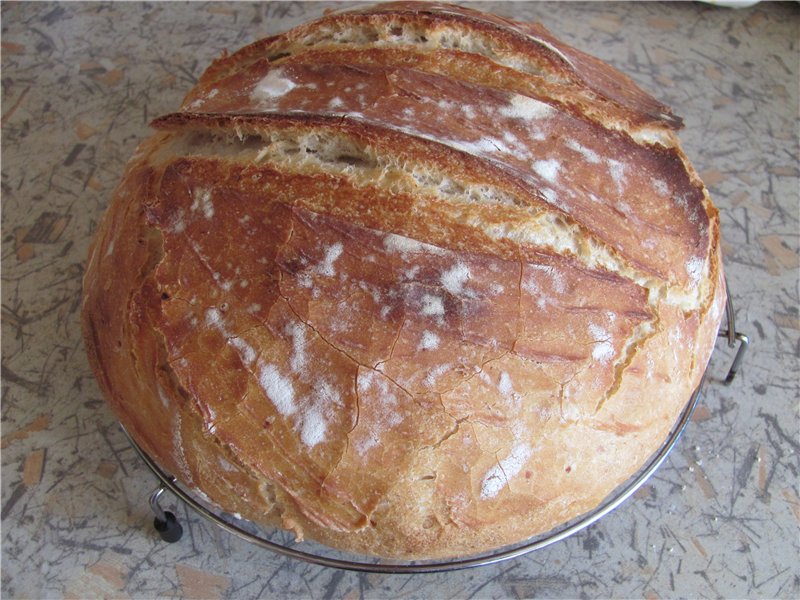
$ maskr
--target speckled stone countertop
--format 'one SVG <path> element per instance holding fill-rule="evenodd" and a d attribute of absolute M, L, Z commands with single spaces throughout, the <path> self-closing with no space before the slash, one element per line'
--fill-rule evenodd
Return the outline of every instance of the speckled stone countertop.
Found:
<path fill-rule="evenodd" d="M 727 273 L 736 309 L 737 327 L 752 336 L 752 349 L 732 387 L 720 385 L 732 354 L 721 342 L 711 362 L 712 380 L 680 443 L 656 475 L 623 506 L 580 534 L 527 556 L 493 566 L 435 575 L 366 575 L 313 566 L 271 554 L 227 534 L 166 497 L 164 505 L 175 509 L 187 532 L 179 544 L 167 545 L 154 534 L 147 499 L 156 481 L 130 447 L 100 395 L 85 358 L 79 327 L 82 273 L 90 237 L 136 144 L 148 135 L 148 120 L 174 110 L 202 70 L 223 48 L 232 49 L 307 20 L 338 4 L 274 4 L 2 3 L 2 594 L 4 598 L 81 597 L 335 598 L 666 597 L 800 597 L 798 384 L 800 341 L 798 306 L 798 108 L 800 8 L 797 3 L 766 3 L 736 11 L 697 3 L 573 4 L 485 3 L 479 7 L 518 18 L 542 21 L 559 37 L 614 64 L 685 117 L 684 146 L 721 209 Z"/>

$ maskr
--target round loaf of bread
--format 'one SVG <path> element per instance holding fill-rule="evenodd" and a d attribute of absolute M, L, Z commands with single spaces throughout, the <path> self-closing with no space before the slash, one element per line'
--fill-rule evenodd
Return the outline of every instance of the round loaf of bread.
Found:
<path fill-rule="evenodd" d="M 541 27 L 446 5 L 395 3 L 336 13 L 219 58 L 207 69 L 178 112 L 155 120 L 155 133 L 134 154 L 95 237 L 85 275 L 83 326 L 90 363 L 115 413 L 137 443 L 164 469 L 226 511 L 349 551 L 405 559 L 463 556 L 527 539 L 589 511 L 636 471 L 662 443 L 699 383 L 711 353 L 724 306 L 718 214 L 674 135 L 682 121 L 615 69 L 562 43 Z"/>

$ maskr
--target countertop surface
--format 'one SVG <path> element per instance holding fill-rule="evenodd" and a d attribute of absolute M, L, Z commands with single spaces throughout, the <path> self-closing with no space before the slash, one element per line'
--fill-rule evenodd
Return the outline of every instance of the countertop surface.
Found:
<path fill-rule="evenodd" d="M 261 550 L 211 525 L 166 495 L 163 504 L 177 513 L 186 530 L 182 542 L 166 545 L 154 533 L 147 498 L 157 483 L 127 441 L 103 399 L 87 364 L 80 333 L 81 279 L 90 238 L 136 145 L 147 136 L 150 119 L 175 110 L 200 73 L 218 53 L 291 27 L 340 4 L 292 3 L 2 3 L 2 595 L 6 598 L 51 597 L 324 598 L 679 597 L 800 597 L 798 382 L 800 347 L 798 271 L 798 109 L 800 9 L 797 3 L 763 3 L 739 11 L 695 3 L 567 4 L 488 2 L 479 8 L 518 18 L 541 21 L 560 38 L 613 64 L 684 117 L 683 145 L 721 211 L 725 261 L 738 330 L 751 336 L 751 350 L 731 387 L 721 385 L 733 352 L 718 342 L 704 396 L 676 449 L 648 483 L 622 506 L 582 533 L 521 558 L 471 570 L 427 575 L 358 574 L 306 564 Z"/>

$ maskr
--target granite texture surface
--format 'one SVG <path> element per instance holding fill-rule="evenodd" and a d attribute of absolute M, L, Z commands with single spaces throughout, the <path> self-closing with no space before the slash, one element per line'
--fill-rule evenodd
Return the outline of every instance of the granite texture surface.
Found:
<path fill-rule="evenodd" d="M 90 238 L 127 161 L 154 116 L 173 111 L 206 65 L 225 48 L 233 50 L 262 36 L 284 30 L 340 4 L 292 3 L 2 3 L 2 595 L 6 598 L 81 597 L 292 598 L 753 597 L 800 597 L 798 382 L 800 347 L 798 264 L 798 86 L 800 79 L 800 6 L 796 3 L 764 3 L 739 11 L 693 3 L 579 4 L 485 2 L 478 7 L 505 15 L 544 22 L 557 36 L 612 63 L 668 104 L 685 119 L 684 146 L 721 210 L 726 264 L 738 328 L 752 336 L 752 350 L 732 387 L 721 386 L 732 352 L 719 342 L 704 396 L 679 445 L 649 483 L 620 508 L 580 534 L 519 559 L 477 569 L 433 575 L 356 574 L 285 559 L 232 537 L 165 496 L 165 506 L 174 507 L 187 532 L 180 544 L 166 545 L 154 534 L 147 499 L 156 481 L 133 451 L 103 401 L 85 358 L 79 327 L 82 271 Z"/>

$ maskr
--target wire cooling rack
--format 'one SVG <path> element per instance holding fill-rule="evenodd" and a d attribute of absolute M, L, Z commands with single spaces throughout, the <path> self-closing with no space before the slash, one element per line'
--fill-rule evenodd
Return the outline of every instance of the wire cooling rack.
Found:
<path fill-rule="evenodd" d="M 163 471 L 148 454 L 143 451 L 122 427 L 132 446 L 147 466 L 159 480 L 158 486 L 150 496 L 150 506 L 155 516 L 153 525 L 165 542 L 178 542 L 182 534 L 182 527 L 173 513 L 162 509 L 159 498 L 168 490 L 188 507 L 226 531 L 262 548 L 286 556 L 322 566 L 362 572 L 400 574 L 441 572 L 488 565 L 519 557 L 562 540 L 589 526 L 622 504 L 642 486 L 664 461 L 683 433 L 699 401 L 708 374 L 707 370 L 699 385 L 692 395 L 662 446 L 636 474 L 613 491 L 597 508 L 546 533 L 523 542 L 473 556 L 447 560 L 397 561 L 344 553 L 313 542 L 303 542 L 303 551 L 294 546 L 293 537 L 287 532 L 280 530 L 268 530 L 230 514 L 219 511 L 178 483 L 175 477 Z M 718 334 L 719 338 L 725 338 L 730 349 L 738 347 L 726 377 L 719 382 L 729 386 L 734 380 L 749 346 L 749 336 L 737 331 L 731 297 L 727 285 L 726 317 Z"/>

